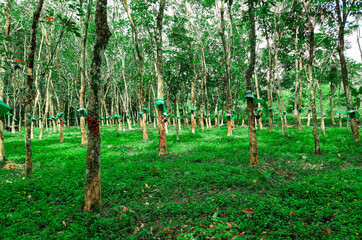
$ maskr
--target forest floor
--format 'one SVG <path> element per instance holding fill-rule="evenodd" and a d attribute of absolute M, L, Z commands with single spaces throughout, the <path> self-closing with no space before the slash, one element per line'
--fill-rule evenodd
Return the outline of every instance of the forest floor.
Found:
<path fill-rule="evenodd" d="M 247 127 L 237 127 L 232 137 L 226 137 L 226 127 L 212 128 L 192 135 L 186 126 L 180 136 L 180 140 L 176 141 L 175 127 L 170 127 L 170 132 L 167 136 L 168 154 L 163 157 L 158 157 L 158 131 L 150 125 L 148 129 L 150 140 L 142 140 L 141 129 L 116 133 L 115 128 L 101 127 L 102 145 L 101 170 L 103 207 L 99 213 L 82 213 L 86 156 L 86 147 L 80 145 L 80 131 L 76 128 L 65 128 L 65 143 L 59 143 L 59 133 L 46 132 L 44 140 L 33 139 L 34 179 L 25 179 L 23 169 L 0 170 L 0 239 L 212 239 L 361 239 L 362 193 L 362 173 L 361 168 L 362 142 L 353 142 L 351 133 L 344 128 L 327 128 L 327 136 L 320 135 L 322 156 L 313 155 L 314 143 L 312 128 L 303 126 L 303 132 L 298 132 L 296 127 L 288 128 L 284 138 L 281 134 L 281 129 L 276 127 L 274 133 L 269 133 L 267 128 L 257 131 L 260 163 L 256 169 L 249 165 L 248 148 L 249 144 Z M 19 138 L 17 134 L 5 133 L 5 151 L 9 162 L 22 165 L 25 160 L 24 138 Z M 38 128 L 34 134 L 38 137 Z"/>

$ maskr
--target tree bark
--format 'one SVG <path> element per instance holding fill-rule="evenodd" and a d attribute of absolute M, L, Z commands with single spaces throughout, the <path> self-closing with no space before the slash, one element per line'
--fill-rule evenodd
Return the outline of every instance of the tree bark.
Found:
<path fill-rule="evenodd" d="M 195 99 L 196 93 L 195 84 L 197 77 L 195 66 L 195 63 L 193 63 L 193 66 L 194 76 L 191 83 L 191 108 L 196 110 L 195 107 Z M 196 125 L 195 112 L 194 110 L 191 110 L 191 120 L 192 134 L 195 134 Z M 195 54 L 194 58 L 196 58 L 196 48 L 195 50 Z"/>
<path fill-rule="evenodd" d="M 44 125 L 47 124 L 47 118 L 49 110 L 49 103 L 50 99 L 49 88 L 49 82 L 51 78 L 52 72 L 50 69 L 49 73 L 49 77 L 46 84 L 47 85 L 46 90 L 46 95 L 45 110 L 43 115 L 43 119 L 42 124 L 40 129 L 39 140 L 41 140 L 43 139 L 44 131 Z"/>
<path fill-rule="evenodd" d="M 268 51 L 268 59 L 269 59 L 268 63 L 269 67 L 268 82 L 267 86 L 268 92 L 268 101 L 269 125 L 269 132 L 270 134 L 273 130 L 273 116 L 272 101 L 273 103 L 272 95 L 272 91 L 271 87 L 273 79 L 274 79 L 273 70 L 273 60 L 271 52 L 271 47 L 269 41 L 269 39 L 267 39 Z M 244 114 L 243 117 L 243 121 L 242 125 L 244 125 Z"/>
<path fill-rule="evenodd" d="M 320 107 L 321 121 L 321 126 L 322 134 L 325 136 L 326 135 L 325 128 L 324 116 L 323 105 L 323 101 L 322 90 L 320 86 L 321 85 L 317 83 L 318 85 L 318 87 L 320 99 L 319 98 L 320 103 Z"/>
<path fill-rule="evenodd" d="M 254 68 L 254 73 L 255 83 L 255 87 L 257 95 L 258 100 L 260 97 L 259 91 L 259 87 L 258 83 L 257 76 L 256 68 Z M 262 125 L 261 111 L 257 111 L 259 112 L 257 114 L 259 115 L 258 122 L 259 129 L 262 129 L 263 128 Z M 262 104 L 258 103 L 258 109 L 262 110 L 261 109 L 261 105 Z"/>
<path fill-rule="evenodd" d="M 321 155 L 321 153 L 319 135 L 317 117 L 316 109 L 315 96 L 315 90 L 313 74 L 313 66 L 314 54 L 315 44 L 314 42 L 315 40 L 314 25 L 309 15 L 306 3 L 303 1 L 304 8 L 307 14 L 308 21 L 310 29 L 309 50 L 309 59 L 307 65 L 307 69 L 306 76 L 310 84 L 310 101 L 312 112 L 313 124 L 313 128 L 315 147 L 315 154 L 317 155 Z"/>
<path fill-rule="evenodd" d="M 348 16 L 347 10 L 346 0 L 342 0 L 343 5 L 342 10 L 343 15 L 341 17 L 340 0 L 335 0 L 336 4 L 336 10 L 337 12 L 339 29 L 338 34 L 338 51 L 341 65 L 342 79 L 346 97 L 347 107 L 347 112 L 352 111 L 350 114 L 350 123 L 352 131 L 353 139 L 355 141 L 360 141 L 360 137 L 355 113 L 353 110 L 353 104 L 352 97 L 349 85 L 348 75 L 348 71 L 345 59 L 344 52 L 344 36 L 345 26 Z"/>
<path fill-rule="evenodd" d="M 302 131 L 301 112 L 302 108 L 301 100 L 302 96 L 302 76 L 301 74 L 297 74 L 299 75 L 299 92 L 298 103 L 298 107 L 300 110 L 298 112 L 298 131 Z M 299 68 L 301 71 L 302 67 L 302 57 L 300 57 L 299 64 Z"/>
<path fill-rule="evenodd" d="M 5 19 L 4 32 L 4 36 L 8 36 L 10 35 L 11 25 L 11 0 L 6 0 L 5 9 Z M 4 165 L 6 162 L 5 150 L 4 145 L 4 117 L 1 117 L 0 120 L 0 165 Z M 2 101 L 4 100 L 5 86 L 5 69 L 6 55 L 8 54 L 4 54 L 5 56 L 0 59 L 1 60 L 0 71 L 0 100 Z M 4 41 L 4 45 L 7 49 L 8 43 L 5 39 Z"/>
<path fill-rule="evenodd" d="M 31 106 L 33 99 L 33 84 L 34 78 L 33 73 L 34 63 L 34 59 L 36 48 L 36 37 L 38 21 L 40 16 L 41 11 L 43 6 L 44 0 L 39 0 L 34 13 L 33 18 L 31 37 L 29 49 L 28 53 L 27 72 L 27 79 L 26 83 L 27 87 L 26 91 L 25 108 L 25 129 L 26 135 L 25 139 L 26 153 L 26 158 L 25 162 L 26 166 L 26 176 L 31 178 L 33 176 L 32 155 L 31 132 Z"/>
<path fill-rule="evenodd" d="M 247 94 L 252 94 L 252 88 L 251 81 L 255 66 L 256 56 L 255 47 L 256 49 L 256 38 L 255 21 L 254 4 L 254 0 L 248 0 L 248 10 L 250 25 L 249 35 L 250 45 L 250 54 L 249 65 L 245 73 L 245 88 Z M 248 120 L 249 142 L 250 159 L 250 163 L 253 167 L 259 163 L 257 143 L 255 118 L 254 109 L 253 98 L 247 97 Z"/>
<path fill-rule="evenodd" d="M 81 40 L 81 56 L 80 61 L 81 83 L 81 88 L 79 92 L 80 93 L 79 98 L 79 107 L 81 108 L 85 108 L 85 95 L 87 83 L 86 78 L 86 50 L 87 42 L 88 28 L 89 22 L 92 6 L 92 0 L 89 0 L 88 3 L 87 15 L 86 15 L 85 19 L 82 19 L 82 29 L 83 37 Z M 81 141 L 80 145 L 87 145 L 87 142 L 86 127 L 84 115 L 81 115 L 80 119 Z M 84 0 L 79 1 L 82 9 L 83 7 Z"/>
<path fill-rule="evenodd" d="M 165 7 L 166 3 L 165 0 L 159 0 L 159 10 L 157 16 L 156 41 L 156 56 L 157 78 L 158 87 L 157 92 L 157 96 L 158 100 L 163 100 L 164 96 L 163 95 L 163 87 L 164 79 L 163 70 L 162 47 L 162 35 L 163 19 Z M 158 120 L 159 142 L 159 148 L 158 155 L 162 156 L 167 153 L 167 146 L 165 128 L 165 122 L 163 118 L 164 114 L 163 105 L 158 105 L 158 117 L 157 115 Z"/>
<path fill-rule="evenodd" d="M 98 94 L 101 77 L 101 66 L 108 41 L 111 35 L 107 22 L 107 0 L 98 0 L 95 14 L 96 36 L 91 67 L 90 78 L 89 103 L 87 116 L 88 130 L 88 144 L 87 151 L 86 174 L 84 204 L 83 210 L 86 212 L 95 210 L 97 208 L 101 208 L 101 178 L 100 171 L 101 149 L 100 127 L 99 124 L 99 99 Z"/>
<path fill-rule="evenodd" d="M 146 107 L 145 106 L 144 91 L 143 81 L 144 77 L 144 51 L 141 51 L 140 44 L 139 42 L 138 29 L 134 23 L 133 19 L 132 18 L 128 7 L 127 0 L 123 0 L 122 2 L 125 9 L 133 31 L 134 35 L 134 41 L 136 49 L 138 62 L 139 80 L 139 111 L 142 112 L 142 108 Z M 144 113 L 142 118 L 140 118 L 140 122 L 141 128 L 143 131 L 143 139 L 148 139 L 147 127 L 146 123 L 147 117 L 148 116 Z"/>
<path fill-rule="evenodd" d="M 334 98 L 335 88 L 335 84 L 331 82 L 330 83 L 330 93 L 329 91 L 330 97 L 330 107 L 331 119 L 332 125 L 335 125 L 336 124 L 334 114 Z"/>
<path fill-rule="evenodd" d="M 225 61 L 225 68 L 224 85 L 225 89 L 226 105 L 226 112 L 230 114 L 231 108 L 231 101 L 230 80 L 231 76 L 230 71 L 230 52 L 226 41 L 225 30 L 224 9 L 224 3 L 222 0 L 221 3 L 220 14 L 221 18 L 220 25 L 220 29 L 219 33 L 221 37 L 223 46 L 223 50 Z M 231 117 L 227 117 L 227 136 L 232 136 L 232 128 Z M 231 7 L 230 5 L 229 8 Z"/>

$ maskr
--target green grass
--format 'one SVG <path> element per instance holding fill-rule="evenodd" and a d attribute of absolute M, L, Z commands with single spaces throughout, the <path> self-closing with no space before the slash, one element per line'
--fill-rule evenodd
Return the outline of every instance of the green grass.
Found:
<path fill-rule="evenodd" d="M 191 239 L 297 239 L 360 239 L 360 231 L 362 211 L 361 196 L 361 166 L 362 142 L 353 142 L 351 134 L 344 128 L 327 128 L 327 136 L 320 135 L 322 156 L 314 156 L 313 128 L 304 126 L 302 132 L 298 132 L 296 127 L 288 128 L 285 138 L 281 136 L 281 129 L 277 126 L 272 134 L 266 128 L 257 131 L 260 165 L 254 169 L 249 165 L 247 128 L 235 128 L 233 137 L 226 137 L 226 127 L 207 129 L 202 133 L 199 128 L 194 136 L 185 128 L 176 142 L 175 127 L 170 127 L 170 133 L 167 137 L 168 154 L 162 158 L 157 155 L 158 145 L 157 129 L 148 126 L 150 140 L 144 141 L 140 129 L 116 133 L 114 128 L 101 127 L 102 155 L 101 167 L 103 207 L 100 213 L 85 213 L 81 211 L 83 202 L 86 155 L 86 147 L 79 146 L 81 133 L 77 128 L 65 129 L 65 143 L 59 143 L 59 134 L 46 132 L 44 140 L 33 139 L 34 176 L 32 180 L 25 179 L 22 170 L 0 170 L 0 239 Z M 20 164 L 24 164 L 25 154 L 24 139 L 6 132 L 5 145 L 8 160 Z M 251 215 L 244 212 L 251 208 L 255 211 Z"/>

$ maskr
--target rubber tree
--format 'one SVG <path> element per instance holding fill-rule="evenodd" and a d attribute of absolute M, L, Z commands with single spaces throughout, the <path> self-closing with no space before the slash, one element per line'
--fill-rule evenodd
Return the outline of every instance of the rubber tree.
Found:
<path fill-rule="evenodd" d="M 250 52 L 249 64 L 246 70 L 245 75 L 245 84 L 246 94 L 252 95 L 252 76 L 254 72 L 255 65 L 256 59 L 256 40 L 255 19 L 255 15 L 254 0 L 248 0 L 247 5 L 248 3 L 248 12 L 250 29 L 249 30 Z M 252 166 L 259 164 L 257 143 L 256 130 L 256 125 L 254 111 L 254 107 L 253 98 L 247 97 L 248 124 L 249 140 L 250 162 Z"/>
<path fill-rule="evenodd" d="M 93 57 L 91 65 L 90 78 L 89 103 L 87 116 L 88 130 L 88 143 L 87 150 L 86 173 L 84 203 L 83 210 L 86 212 L 96 210 L 96 208 L 101 208 L 102 201 L 101 196 L 101 178 L 100 171 L 101 149 L 100 127 L 98 119 L 99 119 L 99 108 L 100 104 L 98 95 L 101 79 L 101 67 L 108 41 L 111 35 L 107 21 L 107 0 L 98 0 L 96 8 L 95 17 L 96 38 L 93 53 Z"/>
<path fill-rule="evenodd" d="M 308 80 L 310 87 L 310 101 L 312 113 L 313 125 L 314 140 L 315 146 L 315 153 L 316 155 L 320 155 L 321 153 L 319 135 L 317 117 L 316 109 L 315 96 L 315 91 L 316 89 L 313 76 L 313 62 L 314 58 L 315 42 L 315 24 L 312 20 L 308 10 L 309 10 L 307 5 L 305 1 L 303 1 L 304 8 L 307 16 L 307 21 L 309 25 L 310 30 L 309 47 L 309 58 L 307 64 L 306 76 Z"/>
<path fill-rule="evenodd" d="M 79 93 L 79 107 L 81 108 L 85 108 L 85 103 L 86 81 L 86 53 L 87 39 L 89 22 L 92 6 L 92 4 L 93 0 L 89 0 L 88 3 L 87 13 L 85 17 L 86 18 L 82 18 L 82 34 L 80 51 L 81 51 L 80 63 L 81 81 L 81 87 Z M 85 121 L 84 115 L 81 115 L 80 120 L 81 140 L 81 144 L 79 145 L 86 145 L 87 143 L 87 139 Z M 83 8 L 84 0 L 80 0 L 80 7 Z"/>
<path fill-rule="evenodd" d="M 37 4 L 36 8 L 34 12 L 32 26 L 30 43 L 28 52 L 27 73 L 26 89 L 25 110 L 25 129 L 26 137 L 25 135 L 26 158 L 25 162 L 26 166 L 26 177 L 33 177 L 32 154 L 31 130 L 31 107 L 33 99 L 33 89 L 34 75 L 33 77 L 34 60 L 36 48 L 36 42 L 37 28 L 40 15 L 43 6 L 44 0 L 39 0 Z"/>
<path fill-rule="evenodd" d="M 225 94 L 226 102 L 227 122 L 227 136 L 232 136 L 232 131 L 231 112 L 230 114 L 231 108 L 231 101 L 232 101 L 231 97 L 230 80 L 231 82 L 230 61 L 230 49 L 232 41 L 232 31 L 231 31 L 229 43 L 228 43 L 226 39 L 224 14 L 225 12 L 224 1 L 221 1 L 220 16 L 220 28 L 219 33 L 221 37 L 223 47 L 223 51 L 225 62 L 225 71 L 224 82 Z M 229 11 L 232 6 L 232 1 L 229 1 L 230 4 L 228 5 Z M 231 29 L 232 27 L 232 22 L 231 24 Z"/>
<path fill-rule="evenodd" d="M 6 0 L 5 9 L 5 22 L 4 26 L 3 35 L 8 37 L 10 35 L 11 25 L 11 7 L 12 1 L 10 0 Z M 6 160 L 4 144 L 4 116 L 0 117 L 0 165 L 1 165 L 5 164 Z M 2 101 L 4 100 L 5 84 L 5 65 L 6 57 L 3 56 L 0 60 L 1 61 L 0 70 L 0 100 Z M 8 44 L 7 40 L 3 40 L 3 45 L 7 48 Z"/>
<path fill-rule="evenodd" d="M 352 98 L 348 77 L 348 71 L 344 54 L 344 38 L 347 19 L 350 14 L 352 8 L 357 7 L 356 5 L 358 1 L 354 0 L 350 1 L 342 0 L 335 0 L 336 5 L 335 10 L 337 15 L 338 29 L 338 51 L 341 67 L 342 79 L 346 97 L 347 107 L 347 111 L 350 115 L 350 123 L 352 131 L 353 139 L 355 141 L 360 141 L 360 137 L 359 133 L 358 126 L 356 119 L 356 113 L 353 107 L 353 103 Z M 340 3 L 340 2 L 342 2 L 342 7 Z"/>
<path fill-rule="evenodd" d="M 165 0 L 159 0 L 159 7 L 157 15 L 156 32 L 155 36 L 156 48 L 156 58 L 157 80 L 157 102 L 159 103 L 163 102 L 164 95 L 163 92 L 164 79 L 163 70 L 162 47 L 162 35 L 163 21 L 164 13 L 166 2 Z M 165 127 L 165 120 L 163 119 L 164 113 L 164 103 L 162 104 L 158 104 L 157 107 L 158 112 L 157 117 L 158 122 L 159 140 L 159 148 L 158 155 L 163 155 L 167 153 L 167 147 Z"/>
<path fill-rule="evenodd" d="M 123 0 L 122 3 L 126 11 L 133 32 L 134 38 L 134 42 L 136 50 L 138 63 L 139 81 L 139 110 L 142 114 L 140 118 L 140 122 L 141 128 L 143 131 L 143 139 L 148 139 L 147 127 L 146 123 L 147 117 L 147 112 L 149 112 L 145 109 L 144 86 L 143 82 L 144 80 L 144 51 L 141 50 L 141 47 L 139 42 L 138 29 L 134 22 L 129 10 L 128 3 L 127 5 L 127 0 Z"/>

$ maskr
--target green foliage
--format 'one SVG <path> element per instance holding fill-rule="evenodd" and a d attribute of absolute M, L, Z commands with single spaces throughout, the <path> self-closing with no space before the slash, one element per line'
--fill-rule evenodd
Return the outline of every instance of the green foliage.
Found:
<path fill-rule="evenodd" d="M 256 168 L 249 167 L 247 128 L 235 128 L 233 137 L 225 137 L 226 127 L 206 129 L 204 133 L 191 134 L 189 129 L 184 128 L 179 141 L 174 140 L 175 130 L 171 125 L 168 140 L 168 153 L 164 158 L 157 155 L 158 142 L 157 129 L 149 128 L 150 141 L 140 141 L 140 129 L 118 133 L 111 128 L 101 128 L 102 143 L 102 184 L 103 208 L 99 214 L 81 212 L 84 190 L 84 167 L 87 148 L 79 146 L 79 132 L 77 128 L 65 129 L 65 143 L 60 144 L 57 134 L 46 132 L 44 141 L 33 140 L 34 180 L 24 179 L 22 170 L 0 170 L 0 187 L 2 194 L 0 201 L 0 238 L 5 239 L 59 238 L 64 239 L 116 239 L 147 239 L 172 237 L 177 239 L 206 238 L 229 239 L 235 237 L 280 239 L 284 238 L 318 239 L 324 236 L 332 239 L 343 238 L 358 239 L 361 202 L 360 187 L 362 174 L 359 167 L 361 144 L 345 138 L 345 129 L 327 128 L 327 136 L 320 136 L 323 156 L 313 156 L 314 141 L 310 136 L 312 129 L 304 126 L 303 132 L 297 132 L 296 127 L 288 128 L 286 138 L 281 138 L 281 129 L 276 127 L 274 133 L 268 133 L 268 129 L 258 130 L 260 165 Z M 9 133 L 5 133 L 5 146 L 9 162 L 23 164 L 23 141 Z M 40 133 L 35 128 L 35 136 Z"/>

